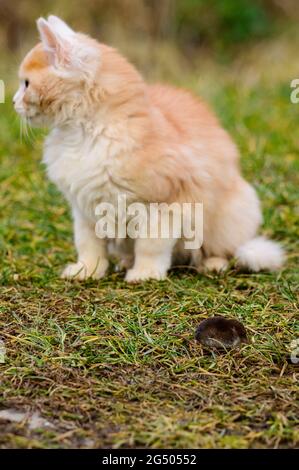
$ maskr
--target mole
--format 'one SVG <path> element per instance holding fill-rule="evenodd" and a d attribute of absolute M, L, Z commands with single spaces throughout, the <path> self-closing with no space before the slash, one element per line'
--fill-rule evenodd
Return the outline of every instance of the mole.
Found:
<path fill-rule="evenodd" d="M 213 316 L 215 317 L 208 318 L 202 321 L 199 325 L 196 331 L 195 338 L 204 346 L 215 349 L 225 349 L 232 348 L 244 343 L 248 342 L 247 335 L 245 328 L 240 322 L 234 319 L 227 319 L 222 316 Z"/>

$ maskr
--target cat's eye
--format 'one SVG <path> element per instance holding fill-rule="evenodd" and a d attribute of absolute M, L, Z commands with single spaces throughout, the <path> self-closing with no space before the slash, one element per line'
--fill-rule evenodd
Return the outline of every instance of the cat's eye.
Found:
<path fill-rule="evenodd" d="M 29 81 L 27 78 L 24 82 L 25 86 L 25 88 L 28 88 L 29 86 Z"/>

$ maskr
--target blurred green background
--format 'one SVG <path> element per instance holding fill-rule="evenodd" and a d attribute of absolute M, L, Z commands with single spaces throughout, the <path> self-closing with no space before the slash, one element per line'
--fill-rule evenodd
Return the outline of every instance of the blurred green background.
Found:
<path fill-rule="evenodd" d="M 29 39 L 35 32 L 34 19 L 39 16 L 54 12 L 72 23 L 75 27 L 83 29 L 98 37 L 108 37 L 114 34 L 115 30 L 124 35 L 135 36 L 136 40 L 146 36 L 154 41 L 162 39 L 176 41 L 177 45 L 186 51 L 201 46 L 210 47 L 219 49 L 249 40 L 255 40 L 273 33 L 278 23 L 299 18 L 299 2 L 295 0 L 84 0 L 15 0 L 0 0 L 1 22 L 1 29 L 0 34 L 1 44 L 15 51 L 25 39 Z"/>
<path fill-rule="evenodd" d="M 192 69 L 201 55 L 208 54 L 217 62 L 228 62 L 249 45 L 276 36 L 291 25 L 295 28 L 299 18 L 299 0 L 84 0 L 0 0 L 0 46 L 2 57 L 0 68 L 1 74 L 5 76 L 11 66 L 14 66 L 24 52 L 38 38 L 34 22 L 37 17 L 51 13 L 61 16 L 76 29 L 89 33 L 99 39 L 119 47 L 146 72 L 151 75 L 157 64 L 157 56 L 161 58 L 158 68 L 160 76 L 165 71 L 173 74 L 174 61 Z"/>

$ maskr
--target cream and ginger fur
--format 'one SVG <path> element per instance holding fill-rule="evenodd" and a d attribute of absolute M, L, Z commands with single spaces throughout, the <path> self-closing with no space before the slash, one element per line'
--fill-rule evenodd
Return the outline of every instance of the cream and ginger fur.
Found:
<path fill-rule="evenodd" d="M 59 18 L 51 16 L 46 20 L 41 18 L 37 23 L 42 41 L 28 53 L 20 67 L 20 87 L 14 98 L 16 110 L 34 126 L 50 126 L 50 132 L 45 143 L 44 158 L 49 178 L 57 185 L 71 205 L 74 221 L 74 236 L 78 257 L 77 262 L 66 267 L 62 274 L 64 278 L 102 278 L 108 269 L 107 240 L 98 239 L 95 234 L 95 208 L 101 202 L 116 203 L 118 195 L 126 195 L 128 201 L 148 204 L 152 202 L 202 202 L 204 210 L 203 245 L 200 251 L 191 254 L 192 261 L 199 269 L 224 270 L 230 257 L 237 257 L 237 263 L 254 271 L 280 268 L 283 258 L 281 247 L 273 242 L 256 236 L 262 219 L 259 201 L 254 190 L 240 175 L 238 149 L 211 111 L 202 101 L 183 90 L 161 85 L 148 86 L 135 68 L 114 49 L 74 31 Z M 187 257 L 181 242 L 175 236 L 171 239 L 137 239 L 133 244 L 132 266 L 127 270 L 126 279 L 131 282 L 149 279 L 165 279 L 172 262 L 173 254 Z"/>

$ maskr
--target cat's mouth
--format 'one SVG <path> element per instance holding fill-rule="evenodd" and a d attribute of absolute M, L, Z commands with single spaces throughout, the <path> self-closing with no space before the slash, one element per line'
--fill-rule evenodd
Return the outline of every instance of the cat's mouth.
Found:
<path fill-rule="evenodd" d="M 26 118 L 26 111 L 23 107 L 15 106 L 15 110 L 20 117 L 25 118 Z"/>
<path fill-rule="evenodd" d="M 40 116 L 42 114 L 36 109 L 27 109 L 22 106 L 15 106 L 15 110 L 20 116 L 21 117 L 29 120 L 31 119 L 35 119 L 35 118 Z"/>
<path fill-rule="evenodd" d="M 17 111 L 19 113 L 20 117 L 26 120 L 29 124 L 33 124 L 37 123 L 41 120 L 42 116 L 42 114 L 40 111 L 36 110 L 22 110 L 21 112 Z"/>
<path fill-rule="evenodd" d="M 29 119 L 34 119 L 39 116 L 40 116 L 41 113 L 40 113 L 38 109 L 34 108 L 33 108 L 26 110 L 26 118 Z"/>
<path fill-rule="evenodd" d="M 40 118 L 41 117 L 41 113 L 37 111 L 33 114 L 27 114 L 26 118 L 29 120 L 33 120 L 37 118 Z"/>

